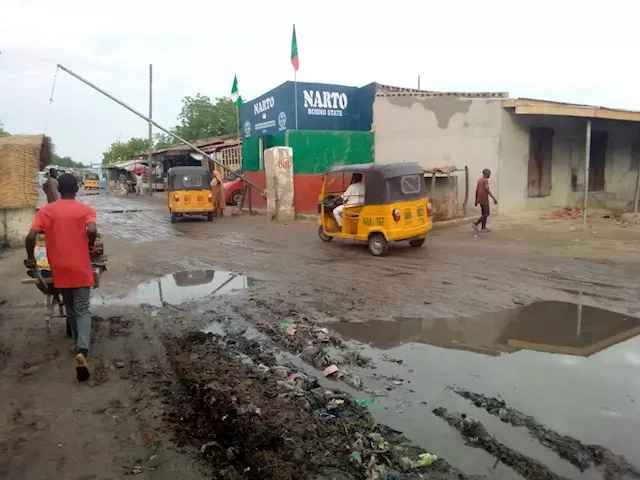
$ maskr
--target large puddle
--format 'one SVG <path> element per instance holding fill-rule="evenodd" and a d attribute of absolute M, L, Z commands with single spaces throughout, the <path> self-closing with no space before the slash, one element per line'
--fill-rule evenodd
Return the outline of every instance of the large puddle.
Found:
<path fill-rule="evenodd" d="M 447 406 L 451 410 L 475 416 L 507 443 L 534 456 L 570 478 L 591 478 L 586 472 L 579 474 L 552 455 L 530 442 L 526 434 L 507 426 L 451 392 L 448 388 L 453 386 L 503 399 L 511 406 L 534 417 L 545 426 L 574 437 L 583 442 L 603 445 L 635 462 L 636 454 L 640 449 L 640 384 L 636 381 L 640 368 L 640 319 L 597 308 L 561 302 L 537 302 L 528 306 L 474 317 L 445 319 L 425 318 L 403 318 L 365 323 L 335 323 L 330 326 L 345 336 L 363 343 L 363 353 L 374 360 L 377 369 L 357 369 L 369 389 L 390 390 L 388 399 L 379 399 L 371 408 L 384 418 L 394 409 L 393 426 L 415 439 L 438 436 L 443 454 L 455 455 L 454 443 L 440 419 L 435 419 L 429 411 L 436 406 Z"/>
<path fill-rule="evenodd" d="M 470 351 L 480 354 L 494 356 L 526 350 L 588 357 L 640 333 L 640 319 L 597 308 L 569 303 L 548 301 L 534 303 L 527 306 L 479 316 L 447 319 L 421 318 L 397 318 L 392 321 L 378 321 L 366 323 L 340 323 L 332 325 L 335 330 L 348 337 L 384 349 L 390 348 L 406 343 L 423 343 L 445 348 Z"/>
<path fill-rule="evenodd" d="M 134 291 L 123 297 L 95 295 L 92 299 L 93 305 L 127 306 L 136 306 L 144 304 L 160 307 L 164 304 L 177 305 L 193 301 L 206 299 L 210 297 L 229 294 L 249 288 L 255 284 L 256 280 L 247 276 L 220 270 L 194 270 L 192 271 L 183 271 L 161 277 L 157 279 L 138 285 Z"/>

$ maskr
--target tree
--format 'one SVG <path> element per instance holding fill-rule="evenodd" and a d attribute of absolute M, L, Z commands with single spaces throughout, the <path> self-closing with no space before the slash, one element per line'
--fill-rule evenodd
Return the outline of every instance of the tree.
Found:
<path fill-rule="evenodd" d="M 0 136 L 5 135 L 9 135 L 9 133 L 8 132 L 4 130 L 2 122 L 0 120 Z"/>
<path fill-rule="evenodd" d="M 77 162 L 71 159 L 73 158 L 67 156 L 61 157 L 54 153 L 52 156 L 51 164 L 62 167 L 73 168 L 88 168 L 88 166 L 80 162 Z"/>
<path fill-rule="evenodd" d="M 102 164 L 104 165 L 130 159 L 143 152 L 148 149 L 148 143 L 147 139 L 134 137 L 126 142 L 117 141 L 111 144 L 108 150 L 103 153 L 103 157 Z"/>
<path fill-rule="evenodd" d="M 214 105 L 209 97 L 199 94 L 194 97 L 187 96 L 182 100 L 183 106 L 178 118 L 179 124 L 172 130 L 178 135 L 189 141 L 203 138 L 214 137 L 237 132 L 237 114 L 236 105 L 231 99 L 226 97 L 216 98 Z"/>

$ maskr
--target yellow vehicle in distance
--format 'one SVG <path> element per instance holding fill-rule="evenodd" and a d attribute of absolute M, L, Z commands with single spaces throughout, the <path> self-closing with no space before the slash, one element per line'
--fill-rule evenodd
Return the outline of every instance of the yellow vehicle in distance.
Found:
<path fill-rule="evenodd" d="M 423 245 L 427 234 L 432 228 L 432 211 L 426 189 L 423 169 L 416 163 L 400 163 L 384 165 L 373 163 L 331 167 L 323 177 L 318 209 L 320 214 L 318 233 L 321 240 L 328 242 L 335 238 L 340 238 L 367 242 L 371 253 L 376 256 L 385 256 L 388 252 L 390 242 L 408 241 L 410 246 L 419 247 Z M 334 210 L 343 203 L 343 194 L 350 183 L 358 182 L 359 177 L 363 179 L 364 189 L 364 198 L 355 205 L 343 205 L 341 214 L 342 226 L 339 226 Z"/>
<path fill-rule="evenodd" d="M 167 173 L 167 192 L 168 206 L 171 217 L 171 222 L 175 224 L 179 217 L 190 215 L 201 215 L 206 216 L 208 221 L 213 221 L 213 209 L 212 192 L 210 184 L 212 179 L 211 174 L 206 168 L 195 166 L 181 166 L 170 168 Z"/>
<path fill-rule="evenodd" d="M 83 187 L 86 190 L 92 189 L 99 190 L 99 175 L 95 173 L 87 173 L 84 177 Z"/>

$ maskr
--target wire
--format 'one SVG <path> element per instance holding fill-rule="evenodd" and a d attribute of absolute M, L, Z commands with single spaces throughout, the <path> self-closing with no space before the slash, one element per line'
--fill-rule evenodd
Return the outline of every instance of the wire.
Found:
<path fill-rule="evenodd" d="M 56 67 L 56 69 L 54 75 L 53 83 L 49 102 L 49 106 L 47 112 L 44 131 L 44 135 L 46 136 L 48 129 L 49 118 L 50 116 L 52 105 L 54 101 L 53 96 L 54 98 L 54 94 L 59 67 Z"/>

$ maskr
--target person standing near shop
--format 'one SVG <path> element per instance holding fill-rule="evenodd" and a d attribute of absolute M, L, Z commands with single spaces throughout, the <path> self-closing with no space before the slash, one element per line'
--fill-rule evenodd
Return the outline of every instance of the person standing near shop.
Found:
<path fill-rule="evenodd" d="M 70 174 L 62 174 L 58 181 L 60 199 L 39 209 L 25 241 L 27 259 L 23 262 L 28 269 L 36 268 L 35 250 L 36 238 L 39 233 L 45 233 L 47 258 L 50 265 L 54 287 L 61 290 L 67 313 L 67 320 L 75 340 L 76 362 L 76 373 L 78 381 L 86 381 L 90 376 L 87 360 L 90 344 L 92 318 L 90 308 L 90 294 L 94 281 L 90 255 L 97 237 L 96 214 L 94 209 L 77 201 L 75 197 L 79 187 L 76 177 Z"/>
<path fill-rule="evenodd" d="M 55 168 L 51 168 L 49 171 L 48 177 L 42 187 L 46 195 L 48 204 L 52 203 L 59 199 L 58 182 L 58 172 Z"/>
<path fill-rule="evenodd" d="M 481 215 L 479 219 L 472 223 L 472 227 L 477 234 L 480 231 L 484 233 L 489 233 L 490 231 L 486 226 L 488 217 L 490 214 L 489 198 L 491 198 L 496 206 L 498 202 L 491 192 L 489 186 L 489 179 L 492 172 L 488 169 L 484 169 L 482 178 L 478 180 L 475 197 L 475 206 L 480 205 L 481 211 Z M 481 230 L 478 229 L 478 225 L 481 225 Z"/>

